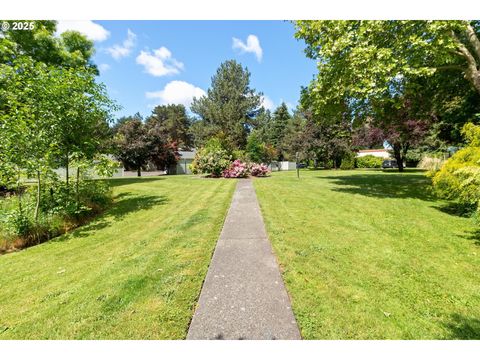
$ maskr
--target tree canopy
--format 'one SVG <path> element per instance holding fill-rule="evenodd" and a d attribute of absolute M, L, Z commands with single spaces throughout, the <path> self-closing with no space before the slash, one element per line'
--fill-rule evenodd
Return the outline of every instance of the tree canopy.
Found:
<path fill-rule="evenodd" d="M 228 60 L 220 65 L 212 79 L 211 86 L 207 91 L 207 95 L 194 99 L 191 108 L 192 112 L 200 117 L 199 123 L 195 126 L 200 136 L 209 137 L 221 134 L 234 146 L 240 148 L 244 148 L 246 144 L 246 140 L 249 130 L 254 124 L 254 119 L 261 107 L 262 93 L 258 93 L 250 87 L 250 72 L 240 64 L 233 60 Z"/>
<path fill-rule="evenodd" d="M 315 106 L 316 111 L 324 110 L 326 105 L 338 105 L 346 99 L 364 100 L 382 96 L 391 91 L 392 84 L 400 79 L 430 76 L 442 71 L 457 71 L 458 76 L 463 76 L 480 94 L 480 21 L 373 21 L 359 20 L 357 21 L 295 21 L 296 37 L 305 41 L 307 45 L 306 52 L 307 56 L 318 61 L 318 75 L 307 90 L 311 95 L 310 99 Z"/>
<path fill-rule="evenodd" d="M 25 56 L 30 57 L 33 61 L 43 63 L 54 66 L 71 67 L 88 67 L 98 74 L 97 66 L 91 60 L 94 53 L 94 46 L 93 42 L 80 33 L 75 31 L 68 31 L 64 32 L 59 36 L 55 36 L 56 26 L 56 21 L 44 20 L 39 20 L 34 22 L 34 29 L 27 31 L 16 31 L 10 28 L 8 31 L 0 30 L 0 63 L 9 64 L 19 56 Z"/>
<path fill-rule="evenodd" d="M 180 104 L 170 104 L 168 105 L 159 105 L 154 108 L 151 115 L 147 118 L 146 123 L 151 127 L 155 127 L 161 136 L 169 142 L 176 143 L 178 147 L 185 149 L 190 149 L 193 145 L 192 135 L 190 131 L 191 120 L 188 116 L 184 105 Z"/>

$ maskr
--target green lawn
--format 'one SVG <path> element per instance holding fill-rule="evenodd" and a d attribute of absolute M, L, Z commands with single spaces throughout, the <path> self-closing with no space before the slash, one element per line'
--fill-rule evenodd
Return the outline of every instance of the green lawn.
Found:
<path fill-rule="evenodd" d="M 269 178 L 255 179 L 255 186 L 271 241 L 282 268 L 284 278 L 303 337 L 309 339 L 480 339 L 480 237 L 471 219 L 454 215 L 444 203 L 432 197 L 428 190 L 428 179 L 420 172 L 399 173 L 376 171 L 302 171 L 300 180 L 294 172 L 275 173 Z"/>
<path fill-rule="evenodd" d="M 0 256 L 0 339 L 181 339 L 185 337 L 201 287 L 235 187 L 235 180 L 204 179 L 188 176 L 112 179 L 116 196 L 116 205 L 99 219 L 71 233 L 44 244 L 15 253 Z"/>

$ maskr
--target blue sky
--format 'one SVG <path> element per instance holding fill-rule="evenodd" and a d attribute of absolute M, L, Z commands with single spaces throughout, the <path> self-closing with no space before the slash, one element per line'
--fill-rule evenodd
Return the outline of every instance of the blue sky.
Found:
<path fill-rule="evenodd" d="M 300 93 L 300 87 L 308 84 L 317 70 L 315 62 L 306 58 L 303 52 L 304 43 L 293 38 L 294 30 L 292 23 L 281 21 L 88 21 L 70 22 L 60 21 L 57 28 L 59 32 L 69 29 L 75 29 L 84 33 L 95 42 L 96 53 L 93 60 L 100 68 L 100 81 L 106 84 L 109 93 L 123 108 L 116 116 L 129 115 L 139 112 L 144 116 L 148 116 L 156 104 L 178 102 L 188 106 L 193 95 L 200 96 L 210 85 L 212 76 L 223 61 L 234 58 L 251 72 L 251 86 L 265 95 L 265 106 L 272 108 L 284 101 L 292 108 L 296 106 Z"/>

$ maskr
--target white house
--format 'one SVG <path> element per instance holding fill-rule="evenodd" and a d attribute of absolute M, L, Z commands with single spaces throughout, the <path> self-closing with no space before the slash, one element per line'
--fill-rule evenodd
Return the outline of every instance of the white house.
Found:
<path fill-rule="evenodd" d="M 282 171 L 295 170 L 296 168 L 296 162 L 286 161 L 277 161 L 269 164 L 269 166 L 268 166 L 271 171 Z"/>
<path fill-rule="evenodd" d="M 389 159 L 392 157 L 390 153 L 389 153 L 387 149 L 369 149 L 367 150 L 360 150 L 358 151 L 356 156 L 359 157 L 370 155 L 381 158 L 385 159 Z"/>

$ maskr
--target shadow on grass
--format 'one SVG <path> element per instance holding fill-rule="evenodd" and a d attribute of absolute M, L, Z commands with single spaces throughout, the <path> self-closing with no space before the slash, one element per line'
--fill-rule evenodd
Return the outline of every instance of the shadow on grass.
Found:
<path fill-rule="evenodd" d="M 430 201 L 437 199 L 431 192 L 428 187 L 429 183 L 427 178 L 418 175 L 419 171 L 412 171 L 399 174 L 391 174 L 390 171 L 386 173 L 378 171 L 374 171 L 370 174 L 359 174 L 340 176 L 333 176 L 321 177 L 331 180 L 333 184 L 338 185 L 333 191 L 379 198 L 409 198 Z"/>
<path fill-rule="evenodd" d="M 162 175 L 163 176 L 159 176 L 137 177 L 115 178 L 114 178 L 106 180 L 111 186 L 120 186 L 134 184 L 150 182 L 164 180 L 166 180 L 166 177 Z"/>
<path fill-rule="evenodd" d="M 475 245 L 480 246 L 480 229 L 476 229 L 476 230 L 471 231 L 463 235 L 460 235 L 460 237 L 474 242 Z"/>
<path fill-rule="evenodd" d="M 101 215 L 91 223 L 80 227 L 65 235 L 51 240 L 52 241 L 64 241 L 75 237 L 85 237 L 90 235 L 94 232 L 109 226 L 111 226 L 113 222 L 118 221 L 125 217 L 128 214 L 141 210 L 149 209 L 155 206 L 166 204 L 168 201 L 167 197 L 163 196 L 153 196 L 145 195 L 131 196 L 129 192 L 119 193 L 115 198 L 115 202 L 110 209 L 108 209 L 105 213 Z M 114 221 L 112 222 L 112 216 Z"/>
<path fill-rule="evenodd" d="M 432 207 L 440 211 L 450 215 L 455 216 L 467 218 L 472 216 L 475 210 L 475 207 L 461 204 L 453 203 L 446 203 L 444 204 Z"/>
<path fill-rule="evenodd" d="M 449 322 L 443 324 L 450 333 L 449 339 L 476 340 L 480 340 L 480 320 L 478 319 L 466 317 L 463 315 L 458 314 L 454 314 Z"/>

